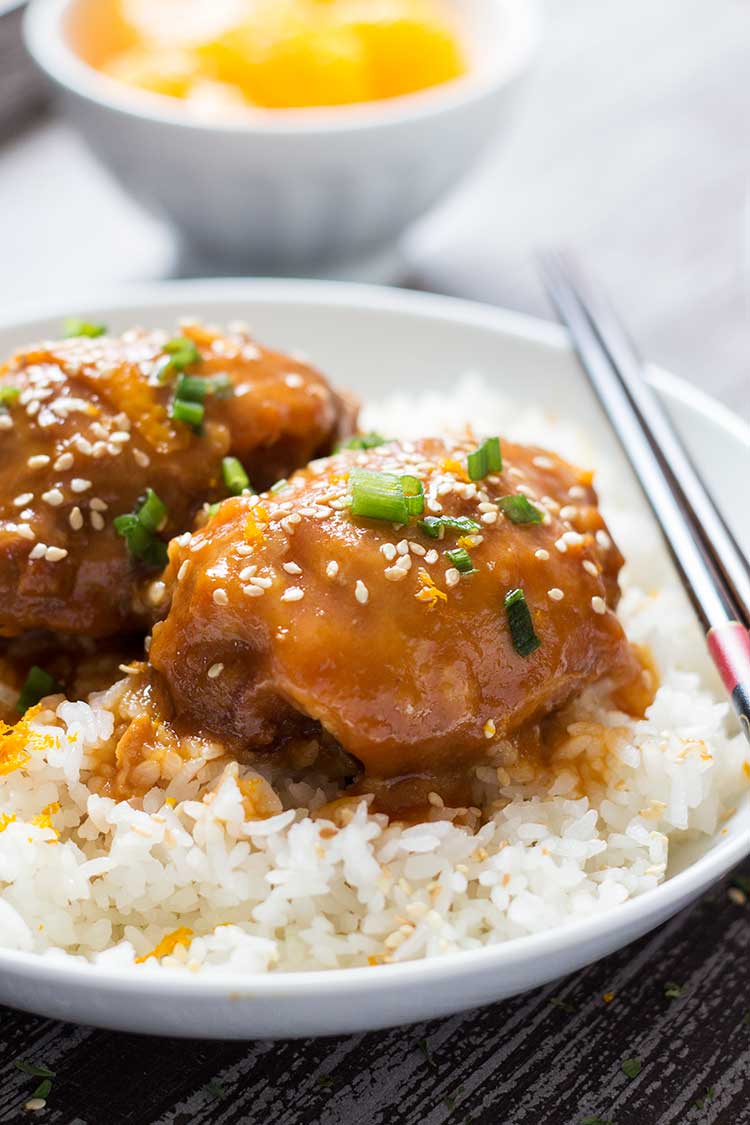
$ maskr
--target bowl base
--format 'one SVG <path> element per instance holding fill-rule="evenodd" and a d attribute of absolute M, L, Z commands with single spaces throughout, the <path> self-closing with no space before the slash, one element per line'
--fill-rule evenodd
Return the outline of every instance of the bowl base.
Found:
<path fill-rule="evenodd" d="M 202 248 L 183 240 L 179 247 L 174 267 L 174 276 L 178 278 L 215 277 L 266 277 L 315 279 L 366 283 L 386 285 L 404 283 L 408 273 L 408 265 L 399 242 L 394 242 L 372 253 L 340 262 L 323 262 L 316 264 L 301 265 L 297 268 L 274 267 L 268 265 L 256 266 L 250 261 L 235 260 L 231 261 L 213 256 Z"/>

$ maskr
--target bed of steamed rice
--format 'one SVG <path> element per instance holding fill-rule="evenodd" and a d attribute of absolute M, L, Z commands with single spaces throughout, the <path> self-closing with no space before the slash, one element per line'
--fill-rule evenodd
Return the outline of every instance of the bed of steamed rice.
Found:
<path fill-rule="evenodd" d="M 631 639 L 651 647 L 662 683 L 646 718 L 638 722 L 604 709 L 595 692 L 582 697 L 554 776 L 538 779 L 491 770 L 479 779 L 498 810 L 475 833 L 440 818 L 404 829 L 368 812 L 364 802 L 344 828 L 308 815 L 335 794 L 312 778 L 280 785 L 286 803 L 297 806 L 265 819 L 248 820 L 235 766 L 190 761 L 165 789 L 153 789 L 139 807 L 92 794 L 85 782 L 95 754 L 113 735 L 112 694 L 42 712 L 32 723 L 28 763 L 0 776 L 0 946 L 58 957 L 77 956 L 142 972 L 184 970 L 252 972 L 352 966 L 444 954 L 528 934 L 613 908 L 665 879 L 671 843 L 688 835 L 715 834 L 747 784 L 746 746 L 736 733 L 705 656 L 700 634 L 641 501 L 616 460 L 608 465 L 576 430 L 533 411 L 514 411 L 475 380 L 467 379 L 450 398 L 431 395 L 369 407 L 364 423 L 389 435 L 408 437 L 450 429 L 458 418 L 473 422 L 478 432 L 498 432 L 551 447 L 583 464 L 594 464 L 606 516 L 627 559 L 621 615 Z M 577 798 L 580 763 L 587 760 L 607 767 Z M 156 948 L 167 955 L 141 960 Z"/>

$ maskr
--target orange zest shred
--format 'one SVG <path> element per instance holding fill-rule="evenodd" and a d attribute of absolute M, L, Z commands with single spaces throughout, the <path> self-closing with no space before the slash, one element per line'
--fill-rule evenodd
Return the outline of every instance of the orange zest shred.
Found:
<path fill-rule="evenodd" d="M 60 811 L 60 803 L 56 801 L 47 805 L 40 813 L 31 819 L 32 824 L 43 829 L 49 829 L 55 831 L 52 826 L 52 816 Z"/>
<path fill-rule="evenodd" d="M 6 830 L 9 825 L 17 820 L 16 814 L 9 814 L 5 813 L 0 816 L 0 833 Z"/>
<path fill-rule="evenodd" d="M 263 542 L 264 537 L 264 532 L 263 527 L 268 521 L 268 514 L 265 508 L 261 505 L 257 505 L 250 513 L 245 521 L 244 536 L 245 540 L 249 543 Z"/>
<path fill-rule="evenodd" d="M 746 779 L 750 782 L 750 763 L 746 760 L 742 764 L 742 769 Z"/>
<path fill-rule="evenodd" d="M 22 719 L 13 726 L 0 722 L 0 776 L 4 776 L 24 767 L 31 757 L 28 747 L 41 751 L 51 748 L 54 742 L 53 736 L 41 734 L 30 729 L 30 723 L 37 716 L 41 709 L 39 704 L 28 710 Z"/>
<path fill-rule="evenodd" d="M 418 572 L 418 578 L 421 584 L 421 588 L 415 595 L 416 599 L 427 604 L 432 609 L 441 601 L 447 604 L 448 596 L 444 591 L 440 590 L 431 576 L 423 567 Z"/>
<path fill-rule="evenodd" d="M 446 458 L 441 463 L 441 468 L 444 472 L 453 474 L 458 479 L 465 483 L 469 483 L 470 479 L 466 470 L 460 461 L 454 458 Z"/>
<path fill-rule="evenodd" d="M 193 936 L 193 931 L 187 927 L 181 927 L 165 935 L 157 945 L 150 952 L 143 956 L 136 959 L 136 964 L 141 964 L 152 958 L 160 959 L 172 954 L 178 945 L 182 945 L 188 947 Z"/>

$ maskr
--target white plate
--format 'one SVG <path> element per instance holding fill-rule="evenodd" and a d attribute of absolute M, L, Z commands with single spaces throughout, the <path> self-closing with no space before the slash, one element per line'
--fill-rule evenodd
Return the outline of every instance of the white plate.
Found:
<path fill-rule="evenodd" d="M 157 976 L 72 965 L 30 955 L 0 951 L 0 1002 L 62 1019 L 130 1031 L 211 1038 L 290 1037 L 354 1032 L 445 1015 L 522 992 L 575 970 L 625 945 L 673 915 L 750 852 L 750 808 L 746 800 L 719 835 L 677 858 L 667 882 L 607 914 L 544 933 L 434 960 L 368 968 L 238 977 L 198 977 L 166 972 Z M 57 335 L 63 315 L 85 315 L 119 330 L 140 323 L 148 326 L 167 325 L 180 315 L 196 314 L 213 321 L 248 320 L 261 339 L 289 349 L 304 349 L 333 379 L 369 397 L 406 386 L 448 387 L 457 374 L 471 368 L 480 371 L 518 399 L 544 403 L 590 428 L 603 444 L 612 440 L 561 330 L 517 315 L 436 296 L 329 283 L 261 281 L 172 283 L 129 290 L 112 299 L 45 310 L 0 326 L 0 356 L 36 337 Z M 671 376 L 656 371 L 653 378 L 698 464 L 719 497 L 727 491 L 725 482 L 745 479 L 750 469 L 750 429 L 720 405 Z M 745 548 L 750 548 L 750 522 L 743 508 L 728 513 Z"/>

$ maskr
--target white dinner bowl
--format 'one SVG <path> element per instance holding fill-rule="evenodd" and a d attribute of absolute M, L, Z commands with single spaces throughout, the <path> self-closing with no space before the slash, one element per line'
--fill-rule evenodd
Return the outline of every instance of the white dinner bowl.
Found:
<path fill-rule="evenodd" d="M 0 950 L 0 1002 L 61 1019 L 131 1031 L 206 1038 L 291 1037 L 355 1032 L 437 1017 L 520 993 L 573 971 L 620 948 L 675 914 L 750 852 L 750 805 L 746 797 L 715 837 L 673 848 L 667 881 L 606 913 L 526 937 L 428 960 L 342 970 L 203 977 L 171 970 L 141 973 Z M 449 388 L 458 373 L 473 368 L 522 404 L 539 403 L 585 427 L 603 452 L 614 443 L 562 330 L 518 315 L 438 296 L 331 283 L 260 281 L 171 283 L 135 288 L 115 297 L 16 314 L 0 325 L 0 356 L 33 339 L 56 335 L 63 315 L 78 315 L 107 323 L 114 332 L 138 323 L 155 327 L 192 313 L 218 323 L 247 319 L 261 339 L 288 349 L 304 349 L 334 380 L 368 398 L 401 389 Z M 722 406 L 672 376 L 654 371 L 652 380 L 716 495 L 726 495 L 725 481 L 745 479 L 750 471 L 750 429 Z M 750 518 L 742 505 L 734 505 L 727 515 L 746 551 L 750 546 Z"/>
<path fill-rule="evenodd" d="M 424 213 L 463 178 L 507 121 L 519 82 L 529 67 L 538 36 L 535 0 L 451 0 L 464 31 L 472 66 L 467 76 L 420 93 L 376 103 L 319 109 L 267 111 L 244 120 L 196 121 L 182 103 L 126 87 L 87 65 L 70 46 L 70 27 L 83 0 L 32 0 L 26 18 L 26 44 L 39 65 L 62 91 L 67 108 L 94 152 L 141 203 L 174 221 L 190 251 L 202 260 L 222 260 L 243 271 L 314 275 L 357 269 L 384 258 L 406 226 Z"/>

